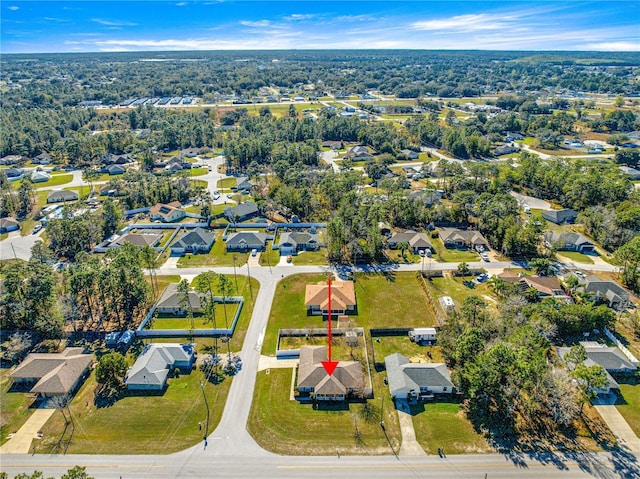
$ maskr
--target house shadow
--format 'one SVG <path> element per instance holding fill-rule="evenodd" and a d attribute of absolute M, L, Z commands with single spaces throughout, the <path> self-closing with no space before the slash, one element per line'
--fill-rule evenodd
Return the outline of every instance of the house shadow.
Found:
<path fill-rule="evenodd" d="M 326 412 L 335 411 L 349 411 L 349 402 L 345 401 L 328 402 L 326 401 L 313 401 L 312 406 L 314 410 L 321 411 L 328 411 Z"/>

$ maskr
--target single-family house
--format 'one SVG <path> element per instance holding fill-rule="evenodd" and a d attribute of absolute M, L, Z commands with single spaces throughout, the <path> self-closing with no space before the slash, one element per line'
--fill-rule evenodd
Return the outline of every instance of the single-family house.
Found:
<path fill-rule="evenodd" d="M 59 353 L 31 353 L 9 374 L 16 383 L 34 384 L 30 392 L 46 397 L 60 396 L 72 394 L 80 385 L 82 381 L 86 376 L 93 359 L 93 354 L 84 354 L 83 348 L 69 347 Z"/>
<path fill-rule="evenodd" d="M 455 386 L 452 382 L 449 370 L 444 363 L 413 363 L 405 356 L 399 353 L 395 353 L 384 358 L 390 391 L 393 399 L 405 399 L 411 402 L 422 401 L 433 398 L 435 394 L 451 394 L 455 392 Z"/>
<path fill-rule="evenodd" d="M 172 254 L 183 254 L 190 253 L 194 254 L 201 253 L 208 253 L 211 249 L 215 240 L 215 235 L 206 231 L 201 228 L 195 228 L 193 231 L 185 232 L 169 247 Z"/>
<path fill-rule="evenodd" d="M 327 360 L 327 346 L 302 346 L 300 350 L 297 383 L 297 390 L 303 394 L 314 394 L 316 401 L 343 401 L 351 397 L 362 397 L 364 390 L 364 372 L 360 361 L 339 361 L 337 367 L 331 375 L 327 374 L 322 362 Z"/>
<path fill-rule="evenodd" d="M 124 382 L 129 390 L 161 390 L 165 387 L 169 373 L 176 369 L 180 370 L 187 373 L 192 370 L 196 357 L 194 344 L 166 343 L 152 343 L 145 346 L 142 352 L 128 372 Z"/>
<path fill-rule="evenodd" d="M 237 180 L 237 186 L 235 187 L 236 191 L 243 192 L 250 192 L 253 187 L 253 183 L 251 181 L 248 177 L 238 177 Z"/>
<path fill-rule="evenodd" d="M 79 197 L 77 191 L 67 190 L 55 190 L 48 193 L 47 198 L 47 203 L 51 203 L 71 201 L 76 201 Z"/>
<path fill-rule="evenodd" d="M 608 382 L 604 387 L 596 389 L 597 394 L 608 394 L 613 390 L 619 390 L 619 385 L 615 379 L 610 375 L 613 373 L 633 373 L 637 368 L 637 364 L 632 363 L 617 347 L 611 347 L 595 342 L 586 342 L 579 342 L 585 349 L 588 358 L 583 363 L 588 366 L 599 365 L 605 370 Z M 564 360 L 566 354 L 570 351 L 570 347 L 558 347 L 557 352 L 560 358 Z M 569 367 L 575 367 L 574 364 Z"/>
<path fill-rule="evenodd" d="M 299 232 L 296 231 L 292 232 L 281 233 L 278 245 L 281 255 L 296 255 L 300 251 L 315 251 L 319 249 L 321 245 L 319 239 L 319 235 L 305 232 Z"/>
<path fill-rule="evenodd" d="M 11 165 L 19 163 L 22 159 L 22 155 L 7 155 L 1 158 L 0 159 L 0 165 Z"/>
<path fill-rule="evenodd" d="M 194 158 L 199 155 L 202 151 L 202 148 L 187 148 L 189 149 L 185 149 L 180 152 L 180 156 L 188 158 Z"/>
<path fill-rule="evenodd" d="M 570 209 L 562 209 L 560 210 L 555 210 L 543 211 L 542 216 L 547 220 L 553 223 L 558 224 L 569 224 L 574 223 L 579 213 Z"/>
<path fill-rule="evenodd" d="M 584 287 L 585 293 L 598 301 L 601 301 L 607 304 L 612 308 L 616 310 L 621 310 L 627 307 L 629 304 L 631 296 L 629 292 L 616 282 L 609 280 L 603 280 L 594 275 L 586 277 Z"/>
<path fill-rule="evenodd" d="M 624 174 L 633 180 L 637 180 L 640 179 L 640 170 L 631 167 L 625 166 L 620 166 L 619 168 L 622 172 Z"/>
<path fill-rule="evenodd" d="M 226 252 L 247 252 L 255 249 L 258 251 L 263 251 L 267 240 L 267 236 L 265 233 L 261 233 L 257 231 L 240 231 L 228 235 L 226 241 Z"/>
<path fill-rule="evenodd" d="M 523 140 L 525 136 L 518 132 L 506 132 L 506 136 L 505 138 L 507 142 L 510 142 L 518 140 Z"/>
<path fill-rule="evenodd" d="M 403 232 L 394 233 L 387 241 L 389 248 L 393 249 L 397 249 L 400 243 L 408 243 L 411 250 L 414 254 L 418 254 L 421 251 L 428 251 L 435 252 L 435 250 L 429 239 L 428 235 L 422 232 L 418 232 L 411 230 L 407 230 Z"/>
<path fill-rule="evenodd" d="M 595 250 L 595 244 L 588 239 L 584 235 L 574 232 L 546 232 L 543 237 L 545 245 L 549 248 L 554 248 L 559 251 L 574 251 L 582 253 L 593 253 Z"/>
<path fill-rule="evenodd" d="M 0 218 L 0 233 L 7 233 L 13 231 L 19 230 L 20 226 L 19 222 L 13 218 L 9 217 Z"/>
<path fill-rule="evenodd" d="M 190 289 L 188 295 L 188 303 L 184 302 L 182 294 L 178 292 L 178 283 L 171 283 L 166 287 L 156 304 L 155 310 L 158 314 L 182 316 L 186 315 L 188 308 L 195 314 L 201 313 L 201 303 L 202 294 Z"/>
<path fill-rule="evenodd" d="M 159 243 L 163 236 L 162 234 L 156 233 L 128 233 L 119 237 L 110 243 L 109 247 L 116 247 L 128 243 L 141 247 L 148 246 L 154 247 Z"/>
<path fill-rule="evenodd" d="M 499 146 L 494 149 L 494 155 L 497 156 L 505 155 L 519 152 L 521 150 L 520 149 L 517 145 L 513 144 L 506 144 L 508 145 L 503 145 Z"/>
<path fill-rule="evenodd" d="M 126 170 L 122 165 L 118 164 L 112 164 L 104 168 L 104 172 L 108 173 L 110 175 L 118 175 L 123 174 L 127 171 Z"/>
<path fill-rule="evenodd" d="M 14 181 L 19 179 L 23 177 L 25 172 L 24 169 L 20 168 L 16 168 L 12 167 L 13 168 L 8 168 L 3 170 L 3 171 L 5 175 L 10 181 Z"/>
<path fill-rule="evenodd" d="M 242 222 L 248 219 L 259 215 L 259 208 L 255 202 L 247 201 L 248 202 L 241 203 L 236 206 L 226 208 L 223 213 L 226 218 L 232 223 Z"/>
<path fill-rule="evenodd" d="M 331 315 L 342 315 L 351 313 L 355 313 L 357 304 L 353 281 L 334 281 L 331 286 Z M 310 284 L 306 285 L 305 296 L 305 305 L 307 309 L 307 314 L 314 315 L 328 315 L 328 285 L 325 281 L 317 284 Z"/>
<path fill-rule="evenodd" d="M 515 283 L 523 294 L 528 288 L 534 288 L 540 297 L 566 297 L 565 293 L 558 279 L 553 276 L 521 276 L 516 274 L 509 270 L 507 270 L 497 275 L 497 276 L 507 283 Z"/>
<path fill-rule="evenodd" d="M 107 154 L 102 157 L 102 163 L 106 165 L 115 165 L 113 164 L 121 165 L 134 162 L 133 158 L 128 154 L 122 154 L 118 155 L 110 153 Z"/>
<path fill-rule="evenodd" d="M 172 223 L 181 221 L 182 219 L 186 217 L 186 212 L 179 201 L 175 201 L 167 204 L 158 203 L 150 208 L 150 219 L 167 223 Z"/>
<path fill-rule="evenodd" d="M 37 183 L 44 182 L 48 181 L 51 177 L 49 173 L 42 171 L 34 170 L 30 178 L 33 183 Z"/>
<path fill-rule="evenodd" d="M 489 249 L 487 241 L 479 231 L 459 229 L 457 228 L 442 228 L 439 233 L 439 235 L 445 247 L 450 248 L 456 248 L 460 249 L 465 248 L 472 249 L 481 252 Z"/>
<path fill-rule="evenodd" d="M 402 148 L 401 153 L 404 157 L 412 160 L 418 158 L 418 153 L 412 150 L 408 149 L 403 149 Z"/>
<path fill-rule="evenodd" d="M 329 140 L 327 141 L 323 141 L 322 143 L 322 147 L 329 148 L 333 150 L 337 150 L 341 149 L 342 145 L 342 141 L 333 141 Z"/>
<path fill-rule="evenodd" d="M 366 147 L 362 146 L 354 146 L 348 149 L 347 154 L 348 158 L 353 161 L 368 161 L 373 159 L 373 156 Z"/>
<path fill-rule="evenodd" d="M 54 160 L 52 156 L 48 153 L 47 152 L 43 152 L 38 155 L 32 159 L 32 163 L 37 164 L 45 165 L 49 164 Z"/>

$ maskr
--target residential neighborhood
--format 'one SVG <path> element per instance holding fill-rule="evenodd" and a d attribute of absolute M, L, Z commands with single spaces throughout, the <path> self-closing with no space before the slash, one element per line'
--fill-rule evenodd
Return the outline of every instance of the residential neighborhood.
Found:
<path fill-rule="evenodd" d="M 640 205 L 640 107 L 636 52 L 577 52 L 376 50 L 370 50 L 259 50 L 174 52 L 104 52 L 94 55 L 9 54 L 0 76 L 5 130 L 0 143 L 0 477 L 17 475 L 58 464 L 86 466 L 92 477 L 259 477 L 355 475 L 365 477 L 528 477 L 539 474 L 633 478 L 640 452 Z M 241 20 L 242 29 L 285 31 L 313 18 L 292 13 L 278 21 Z M 142 23 L 102 20 L 96 12 L 90 25 L 129 29 Z M 417 22 L 410 32 L 438 30 L 441 24 Z"/>

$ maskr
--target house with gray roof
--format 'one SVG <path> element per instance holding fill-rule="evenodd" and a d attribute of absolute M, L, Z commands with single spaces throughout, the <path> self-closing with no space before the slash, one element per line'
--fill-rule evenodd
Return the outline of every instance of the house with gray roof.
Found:
<path fill-rule="evenodd" d="M 38 155 L 31 160 L 33 164 L 38 164 L 45 165 L 51 163 L 54 159 L 49 153 L 45 152 L 43 152 Z"/>
<path fill-rule="evenodd" d="M 373 156 L 365 146 L 354 146 L 349 148 L 347 152 L 347 156 L 350 160 L 355 161 L 367 161 L 373 159 Z"/>
<path fill-rule="evenodd" d="M 400 243 L 408 243 L 410 248 L 415 255 L 420 251 L 424 251 L 428 250 L 433 253 L 435 250 L 426 233 L 413 231 L 414 230 L 407 230 L 404 232 L 395 233 L 389 238 L 387 242 L 390 249 L 397 249 Z"/>
<path fill-rule="evenodd" d="M 619 166 L 619 168 L 622 172 L 624 174 L 633 180 L 639 180 L 640 178 L 640 170 L 631 167 L 625 166 Z"/>
<path fill-rule="evenodd" d="M 259 215 L 259 208 L 255 202 L 247 201 L 248 202 L 241 203 L 236 206 L 226 208 L 223 213 L 229 222 L 233 223 L 240 222 L 244 221 L 248 219 Z"/>
<path fill-rule="evenodd" d="M 434 398 L 433 394 L 451 394 L 455 392 L 455 385 L 451 382 L 450 372 L 444 363 L 413 363 L 405 356 L 399 353 L 395 353 L 384 358 L 391 395 L 393 399 L 405 399 L 412 402 Z"/>
<path fill-rule="evenodd" d="M 595 244 L 583 235 L 575 232 L 546 232 L 543 236 L 545 245 L 549 248 L 554 248 L 559 251 L 574 251 L 582 253 L 593 253 L 595 250 Z"/>
<path fill-rule="evenodd" d="M 184 308 L 190 308 L 193 313 L 197 314 L 201 313 L 202 302 L 203 294 L 190 289 L 188 295 L 188 307 L 187 303 L 183 304 L 182 295 L 178 291 L 178 283 L 172 283 L 167 286 L 158 300 L 155 307 L 155 311 L 160 314 L 180 316 L 186 316 L 187 312 Z"/>
<path fill-rule="evenodd" d="M 13 231 L 19 230 L 20 226 L 19 222 L 13 218 L 9 217 L 0 218 L 0 233 L 7 233 Z"/>
<path fill-rule="evenodd" d="M 126 169 L 122 166 L 118 164 L 112 164 L 103 169 L 103 172 L 107 173 L 112 176 L 114 175 L 118 175 L 126 173 Z"/>
<path fill-rule="evenodd" d="M 607 304 L 612 308 L 616 310 L 621 310 L 627 307 L 629 304 L 631 296 L 629 292 L 616 282 L 609 280 L 603 280 L 593 274 L 585 279 L 584 289 L 586 294 L 598 301 L 601 301 Z"/>
<path fill-rule="evenodd" d="M 249 192 L 253 188 L 253 184 L 249 178 L 248 177 L 240 176 L 242 177 L 237 177 L 237 185 L 231 190 L 235 189 L 236 191 L 245 192 Z"/>
<path fill-rule="evenodd" d="M 43 171 L 35 170 L 34 170 L 30 177 L 32 182 L 35 183 L 44 182 L 48 181 L 51 177 L 49 173 Z"/>
<path fill-rule="evenodd" d="M 305 232 L 299 232 L 295 231 L 293 232 L 286 232 L 281 234 L 278 245 L 281 255 L 296 255 L 300 251 L 317 251 L 321 246 L 318 234 L 313 234 Z"/>
<path fill-rule="evenodd" d="M 129 390 L 161 390 L 165 387 L 169 373 L 176 369 L 180 369 L 183 372 L 191 372 L 196 358 L 194 344 L 164 343 L 153 343 L 145 346 L 142 352 L 128 372 L 124 382 Z"/>
<path fill-rule="evenodd" d="M 619 390 L 619 383 L 610 375 L 618 373 L 633 373 L 637 368 L 637 364 L 632 363 L 617 347 L 611 347 L 595 342 L 579 342 L 584 347 L 587 354 L 587 359 L 583 362 L 587 366 L 600 365 L 605 371 L 607 376 L 608 382 L 604 387 L 597 390 L 597 394 L 607 394 L 612 390 Z M 560 358 L 564 360 L 565 355 L 570 351 L 570 347 L 558 347 L 557 352 Z"/>
<path fill-rule="evenodd" d="M 15 181 L 24 177 L 24 173 L 25 173 L 24 169 L 20 168 L 9 168 L 2 171 L 4 172 L 4 173 L 7 178 L 11 181 Z"/>
<path fill-rule="evenodd" d="M 9 374 L 16 383 L 34 384 L 29 392 L 46 397 L 60 396 L 72 394 L 80 385 L 87 375 L 89 368 L 93 361 L 93 354 L 84 354 L 83 348 L 77 347 L 73 348 L 67 348 L 60 353 L 31 353 Z"/>
<path fill-rule="evenodd" d="M 128 233 L 121 236 L 110 243 L 109 247 L 116 247 L 128 243 L 141 247 L 148 246 L 154 247 L 159 243 L 163 236 L 162 234 L 156 233 Z"/>
<path fill-rule="evenodd" d="M 574 223 L 579 213 L 570 209 L 562 209 L 560 210 L 556 210 L 542 211 L 542 216 L 547 220 L 553 223 L 558 224 L 570 224 Z"/>
<path fill-rule="evenodd" d="M 12 165 L 17 163 L 21 161 L 23 156 L 19 155 L 6 155 L 8 156 L 1 157 L 0 160 L 0 165 Z"/>
<path fill-rule="evenodd" d="M 226 241 L 226 252 L 247 252 L 255 249 L 259 251 L 263 251 L 267 240 L 267 236 L 265 233 L 261 233 L 257 231 L 240 231 L 228 235 Z"/>
<path fill-rule="evenodd" d="M 58 190 L 52 191 L 47 195 L 47 203 L 51 203 L 71 201 L 76 201 L 79 197 L 77 191 L 67 190 Z"/>
<path fill-rule="evenodd" d="M 208 253 L 211 249 L 215 241 L 215 235 L 198 227 L 191 231 L 187 232 L 186 231 L 171 245 L 170 250 L 172 254 L 177 254 L 182 255 L 188 253 L 196 254 L 199 253 Z"/>
<path fill-rule="evenodd" d="M 366 394 L 364 371 L 362 365 L 359 361 L 339 361 L 337 366 L 332 375 L 327 374 L 322 362 L 327 360 L 327 346 L 301 346 L 300 351 L 297 381 L 297 388 L 300 393 L 314 395 L 317 401 L 343 401 L 351 397 L 361 397 Z"/>
<path fill-rule="evenodd" d="M 442 198 L 444 192 L 441 190 L 431 190 L 423 189 L 410 192 L 408 196 L 411 200 L 419 201 L 423 202 L 425 206 L 430 207 L 439 204 Z"/>

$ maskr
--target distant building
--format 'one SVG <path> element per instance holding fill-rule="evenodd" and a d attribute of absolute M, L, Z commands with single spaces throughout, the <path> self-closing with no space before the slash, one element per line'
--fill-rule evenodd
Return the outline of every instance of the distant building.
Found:
<path fill-rule="evenodd" d="M 353 161 L 367 161 L 373 159 L 373 156 L 366 147 L 362 146 L 355 146 L 348 149 L 347 154 L 348 158 Z"/>
<path fill-rule="evenodd" d="M 79 196 L 76 191 L 68 190 L 57 190 L 55 191 L 51 191 L 47 196 L 47 203 L 63 202 L 70 201 L 74 201 L 78 200 Z"/>
<path fill-rule="evenodd" d="M 46 182 L 52 177 L 47 173 L 43 171 L 37 171 L 37 170 L 32 173 L 30 178 L 33 183 Z"/>

